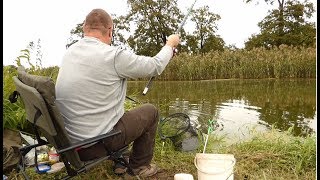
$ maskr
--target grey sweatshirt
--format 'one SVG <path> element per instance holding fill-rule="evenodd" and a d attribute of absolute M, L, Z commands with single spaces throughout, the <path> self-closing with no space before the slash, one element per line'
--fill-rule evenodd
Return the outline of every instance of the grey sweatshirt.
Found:
<path fill-rule="evenodd" d="M 61 113 L 64 120 L 66 130 L 69 135 L 72 142 L 76 142 L 102 134 L 111 131 L 114 126 L 124 114 L 124 104 L 127 86 L 126 78 L 135 78 L 149 77 L 161 74 L 173 55 L 173 49 L 169 46 L 164 46 L 158 54 L 153 57 L 139 56 L 121 48 L 108 45 L 92 37 L 85 37 L 67 49 L 61 65 L 56 83 L 56 103 Z"/>

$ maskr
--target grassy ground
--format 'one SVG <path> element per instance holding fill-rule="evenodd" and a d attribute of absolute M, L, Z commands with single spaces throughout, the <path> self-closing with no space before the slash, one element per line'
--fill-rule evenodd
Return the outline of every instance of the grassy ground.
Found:
<path fill-rule="evenodd" d="M 212 135 L 208 142 L 206 153 L 220 153 L 233 154 L 237 160 L 234 168 L 234 179 L 266 179 L 270 180 L 275 179 L 299 179 L 310 180 L 316 179 L 316 139 L 315 135 L 310 136 L 305 138 L 292 136 L 289 131 L 280 133 L 275 130 L 261 134 L 256 134 L 252 140 L 228 146 L 224 145 L 223 140 L 219 139 Z M 166 141 L 164 147 L 161 141 L 157 138 L 153 162 L 157 164 L 162 170 L 155 176 L 148 179 L 173 179 L 174 174 L 179 173 L 191 173 L 196 179 L 197 175 L 197 170 L 194 164 L 195 153 L 202 151 L 203 147 L 201 144 L 196 152 L 184 152 L 176 151 L 170 141 Z M 73 179 L 127 179 L 127 176 L 123 177 L 119 177 L 113 174 L 112 169 L 112 164 L 109 160 Z M 44 174 L 40 175 L 35 173 L 33 168 L 29 168 L 27 172 L 32 179 L 54 179 L 62 176 L 66 174 L 64 172 L 51 175 Z M 11 179 L 23 179 L 19 173 L 13 171 L 7 176 Z"/>

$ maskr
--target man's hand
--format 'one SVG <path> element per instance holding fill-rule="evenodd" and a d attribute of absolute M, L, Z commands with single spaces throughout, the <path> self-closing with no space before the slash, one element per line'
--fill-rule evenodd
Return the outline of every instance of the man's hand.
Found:
<path fill-rule="evenodd" d="M 170 35 L 167 39 L 166 45 L 173 47 L 171 48 L 176 48 L 180 42 L 180 39 L 178 34 L 174 34 Z"/>

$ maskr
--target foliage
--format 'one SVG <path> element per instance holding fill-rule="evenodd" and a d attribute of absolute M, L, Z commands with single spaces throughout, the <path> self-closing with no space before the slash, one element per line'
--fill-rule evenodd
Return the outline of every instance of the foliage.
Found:
<path fill-rule="evenodd" d="M 27 125 L 26 116 L 23 104 L 20 98 L 17 99 L 19 99 L 16 103 L 12 103 L 9 101 L 9 97 L 15 90 L 15 86 L 13 81 L 13 77 L 18 75 L 17 74 L 17 67 L 13 66 L 14 65 L 11 65 L 7 66 L 3 66 L 3 78 L 4 76 L 3 83 L 3 128 L 18 129 L 23 129 L 27 128 Z M 21 55 L 18 56 L 15 61 L 18 67 L 26 63 L 24 61 L 31 67 L 27 71 L 34 72 L 38 72 L 41 68 L 41 60 L 39 56 L 41 54 L 40 47 L 39 43 L 38 46 L 37 57 L 36 60 L 40 62 L 35 65 L 31 62 L 30 50 L 32 51 L 34 47 L 34 43 L 30 42 L 26 49 L 24 49 L 20 51 Z"/>
<path fill-rule="evenodd" d="M 27 48 L 20 51 L 21 55 L 18 56 L 15 60 L 16 66 L 12 65 L 7 66 L 3 66 L 3 128 L 17 129 L 22 130 L 28 131 L 30 128 L 30 124 L 26 120 L 26 116 L 24 107 L 21 98 L 18 98 L 18 101 L 16 103 L 12 103 L 9 101 L 9 97 L 16 89 L 13 81 L 13 77 L 17 75 L 17 66 L 29 66 L 25 69 L 28 73 L 42 76 L 46 76 L 50 77 L 55 81 L 57 77 L 59 69 L 58 66 L 43 68 L 41 60 L 42 56 L 41 50 L 40 39 L 39 39 L 36 48 L 33 42 L 30 42 L 27 47 Z M 36 54 L 33 53 L 36 49 Z M 35 57 L 31 56 L 35 54 Z"/>
<path fill-rule="evenodd" d="M 144 1 L 128 0 L 129 11 L 127 15 L 117 17 L 116 15 L 112 15 L 114 24 L 113 45 L 118 45 L 127 46 L 138 54 L 151 56 L 156 55 L 161 48 L 165 43 L 168 36 L 174 33 L 178 28 L 178 23 L 180 23 L 183 16 L 177 6 L 177 0 L 167 0 L 163 1 L 145 0 Z M 223 50 L 224 44 L 224 40 L 215 34 L 217 27 L 216 21 L 220 19 L 220 16 L 209 11 L 209 6 L 204 6 L 191 12 L 194 16 L 190 19 L 196 23 L 196 28 L 192 34 L 187 34 L 183 28 L 181 29 L 182 45 L 178 47 L 179 52 L 200 53 L 208 52 L 211 50 Z M 67 45 L 67 48 L 83 37 L 82 27 L 83 23 L 79 23 L 75 28 L 71 30 L 71 36 Z M 131 26 L 134 30 L 129 37 L 125 37 L 124 34 L 129 33 Z"/>
<path fill-rule="evenodd" d="M 68 48 L 72 45 L 78 41 L 82 38 L 84 37 L 83 28 L 82 30 L 83 24 L 84 22 L 80 23 L 78 23 L 75 28 L 70 31 L 71 37 L 69 37 L 68 42 L 66 46 L 66 48 Z"/>
<path fill-rule="evenodd" d="M 123 33 L 120 32 L 128 32 L 130 30 L 128 21 L 126 16 L 121 16 L 117 17 L 116 15 L 112 15 L 113 19 L 113 25 L 114 27 L 112 37 L 113 35 L 112 45 L 116 45 L 114 46 L 121 45 L 127 45 L 126 39 L 123 34 Z"/>
<path fill-rule="evenodd" d="M 21 55 L 20 55 L 14 60 L 18 67 L 19 66 L 29 66 L 31 71 L 34 71 L 42 68 L 42 61 L 41 63 L 42 56 L 40 40 L 39 38 L 36 46 L 35 48 L 35 44 L 32 40 L 27 46 L 26 49 L 24 49 L 20 51 Z M 35 55 L 35 58 L 31 58 L 31 57 Z M 36 54 L 33 53 L 35 53 L 34 51 L 36 50 Z"/>
<path fill-rule="evenodd" d="M 245 41 L 245 49 L 251 49 L 255 47 L 261 47 L 270 48 L 273 46 L 278 46 L 282 44 L 297 46 L 315 47 L 316 39 L 316 34 L 315 23 L 308 22 L 306 19 L 311 17 L 314 10 L 313 4 L 306 1 L 303 3 L 299 2 L 296 0 L 289 0 L 285 2 L 283 1 L 278 1 L 279 5 L 278 9 L 272 10 L 261 22 L 257 23 L 261 30 L 260 34 L 252 35 L 246 43 Z M 266 0 L 266 2 L 274 2 L 270 1 Z"/>
<path fill-rule="evenodd" d="M 129 10 L 127 14 L 119 17 L 112 14 L 114 23 L 113 45 L 120 45 L 125 46 L 132 50 L 137 54 L 151 56 L 155 56 L 165 43 L 168 36 L 176 31 L 179 24 L 183 18 L 180 10 L 177 6 L 177 0 L 164 0 L 162 1 L 148 0 L 139 1 L 135 0 L 127 0 Z M 316 38 L 315 23 L 306 21 L 315 11 L 313 3 L 306 1 L 302 3 L 296 0 L 263 0 L 268 4 L 278 3 L 278 8 L 271 11 L 258 25 L 260 28 L 261 32 L 257 34 L 252 34 L 245 43 L 245 48 L 250 50 L 256 47 L 263 47 L 270 49 L 276 46 L 278 47 L 283 44 L 293 46 L 315 47 L 316 43 Z M 181 30 L 181 44 L 178 48 L 178 52 L 186 52 L 189 54 L 201 54 L 216 50 L 216 51 L 231 50 L 238 50 L 234 45 L 225 46 L 225 41 L 215 32 L 218 28 L 216 22 L 220 20 L 220 16 L 210 11 L 208 6 L 204 6 L 192 11 L 191 21 L 195 23 L 195 27 L 192 34 L 186 33 L 184 29 Z M 75 28 L 71 30 L 71 36 L 67 47 L 78 41 L 83 35 L 82 27 L 83 23 L 79 23 Z M 245 0 L 246 4 L 255 0 Z M 133 31 L 129 31 L 131 27 Z"/>
<path fill-rule="evenodd" d="M 202 49 L 200 49 L 200 53 L 207 53 L 211 51 L 223 51 L 224 49 L 225 42 L 223 40 L 218 34 L 218 36 L 214 35 L 210 35 L 205 41 L 202 47 Z"/>
<path fill-rule="evenodd" d="M 169 35 L 173 34 L 178 27 L 178 23 L 180 23 L 182 16 L 180 11 L 177 6 L 177 0 L 162 0 L 164 1 L 144 0 L 140 1 L 134 0 L 128 0 L 127 2 L 129 6 L 129 13 L 127 16 L 129 20 L 134 22 L 135 28 L 134 34 L 127 40 L 130 46 L 137 54 L 153 56 L 156 55 L 161 48 L 166 43 L 166 39 Z"/>
<path fill-rule="evenodd" d="M 12 92 L 15 91 L 15 86 L 13 80 L 13 76 L 17 76 L 17 72 L 16 67 L 12 66 L 3 66 L 3 128 L 17 129 L 26 127 L 26 120 L 25 122 L 26 117 L 24 111 L 24 107 L 22 101 L 20 100 L 13 104 L 9 101 L 9 97 Z"/>
<path fill-rule="evenodd" d="M 208 5 L 201 7 L 193 11 L 191 20 L 196 24 L 193 34 L 198 41 L 197 47 L 197 52 L 204 53 L 208 52 L 211 50 L 223 50 L 224 42 L 219 36 L 215 36 L 215 33 L 218 28 L 216 22 L 217 21 L 221 19 L 219 15 L 214 13 L 210 12 L 209 7 Z M 187 42 L 187 46 L 190 46 L 194 44 L 188 44 Z M 195 48 L 194 46 L 193 49 Z"/>

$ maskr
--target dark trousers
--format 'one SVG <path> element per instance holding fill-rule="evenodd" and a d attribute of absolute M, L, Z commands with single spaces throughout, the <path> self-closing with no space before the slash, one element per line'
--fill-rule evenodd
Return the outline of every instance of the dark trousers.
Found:
<path fill-rule="evenodd" d="M 121 134 L 105 139 L 104 142 L 106 148 L 111 151 L 115 151 L 133 142 L 132 152 L 129 157 L 129 164 L 131 168 L 137 168 L 141 166 L 149 165 L 153 157 L 153 154 L 155 142 L 155 138 L 159 117 L 159 113 L 155 106 L 148 104 L 144 104 L 139 107 L 125 113 L 120 119 L 113 129 L 117 130 L 121 130 Z M 82 149 L 79 153 L 81 159 L 86 159 L 90 156 L 95 156 L 95 157 L 103 155 L 103 153 L 98 152 L 97 148 L 94 147 L 90 148 Z"/>

